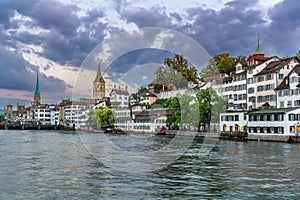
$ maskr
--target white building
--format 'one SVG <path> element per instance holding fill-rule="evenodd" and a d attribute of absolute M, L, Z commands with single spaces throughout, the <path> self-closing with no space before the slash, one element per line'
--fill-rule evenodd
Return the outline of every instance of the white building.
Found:
<path fill-rule="evenodd" d="M 298 59 L 297 60 L 295 56 L 291 58 L 286 58 L 271 62 L 262 70 L 259 73 L 255 74 L 256 80 L 256 98 L 257 96 L 256 103 L 257 101 L 256 106 L 257 108 L 268 107 L 275 108 L 277 107 L 276 98 L 276 93 L 274 89 L 282 82 L 284 77 L 286 77 L 293 68 L 298 64 L 299 64 Z"/>
<path fill-rule="evenodd" d="M 69 127 L 72 128 L 78 129 L 85 128 L 87 124 L 86 124 L 88 119 L 88 115 L 92 108 L 93 104 L 91 104 L 91 105 L 86 102 L 76 101 L 72 101 L 64 107 L 64 125 Z"/>
<path fill-rule="evenodd" d="M 168 112 L 166 108 L 162 108 L 158 109 L 150 109 L 144 110 L 135 116 L 135 118 L 133 121 L 132 127 L 132 131 L 136 132 L 140 132 L 145 133 L 143 132 L 152 133 L 158 133 L 164 125 L 165 127 L 166 125 L 166 123 Z"/>
<path fill-rule="evenodd" d="M 114 87 L 109 94 L 110 101 L 112 104 L 116 104 L 120 107 L 128 107 L 129 105 L 129 94 L 127 90 L 127 86 L 125 90 L 121 90 L 119 86 L 119 89 L 117 89 Z"/>
<path fill-rule="evenodd" d="M 115 118 L 114 127 L 118 129 L 120 129 L 126 132 L 127 131 L 131 131 L 132 129 L 131 111 L 129 107 L 114 107 L 115 114 Z"/>
<path fill-rule="evenodd" d="M 256 111 L 250 112 L 248 113 L 249 117 L 248 126 L 248 131 L 250 136 L 268 135 L 269 136 L 275 135 L 296 136 L 300 131 L 300 125 L 298 121 L 300 118 L 300 108 L 281 108 L 277 109 L 264 109 Z"/>
<path fill-rule="evenodd" d="M 224 132 L 240 131 L 244 131 L 246 127 L 247 129 L 248 119 L 247 112 L 243 111 L 234 111 L 232 112 L 228 111 L 230 112 L 220 114 L 220 130 Z"/>
<path fill-rule="evenodd" d="M 246 66 L 240 63 L 236 63 L 238 64 L 235 67 L 235 72 L 232 76 L 232 96 L 231 100 L 232 104 L 230 104 L 230 108 L 231 108 L 234 110 L 246 110 L 247 108 L 247 99 L 246 76 L 246 69 L 245 71 Z"/>
<path fill-rule="evenodd" d="M 288 75 L 283 78 L 283 80 L 275 90 L 277 94 L 277 108 L 282 108 L 299 107 L 300 105 L 300 66 L 298 63 L 291 71 Z"/>
<path fill-rule="evenodd" d="M 41 123 L 41 125 L 58 125 L 59 123 L 59 110 L 57 106 L 57 105 L 40 104 L 40 105 L 32 107 L 31 114 L 31 119 L 35 121 L 37 121 Z"/>
<path fill-rule="evenodd" d="M 279 58 L 275 56 L 274 57 L 268 58 L 267 58 L 259 64 L 255 66 L 250 66 L 247 70 L 247 109 L 249 110 L 256 109 L 257 107 L 257 82 L 260 82 L 255 75 L 256 75 L 262 71 L 269 63 L 279 60 Z"/>

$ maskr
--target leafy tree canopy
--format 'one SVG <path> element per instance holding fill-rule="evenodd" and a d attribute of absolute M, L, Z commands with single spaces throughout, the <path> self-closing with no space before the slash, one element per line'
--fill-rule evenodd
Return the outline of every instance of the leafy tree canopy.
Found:
<path fill-rule="evenodd" d="M 145 93 L 149 92 L 147 88 L 143 87 L 141 87 L 138 91 L 139 94 Z"/>
<path fill-rule="evenodd" d="M 89 113 L 89 117 L 88 122 L 89 125 L 95 128 L 102 128 L 113 125 L 114 120 L 114 116 L 115 114 L 113 109 L 105 107 L 99 107 L 101 108 L 97 108 Z"/>
<path fill-rule="evenodd" d="M 204 68 L 202 69 L 201 73 L 201 77 L 203 78 L 212 76 L 217 75 L 220 73 L 225 73 L 229 75 L 232 70 L 233 72 L 235 65 L 238 63 L 236 62 L 246 63 L 246 57 L 244 56 L 237 56 L 236 58 L 232 57 L 231 58 L 229 53 L 223 53 L 221 54 L 216 54 L 213 58 L 209 60 L 208 65 Z"/>
<path fill-rule="evenodd" d="M 189 67 L 188 65 L 188 61 L 181 55 L 175 54 L 173 58 L 166 58 L 164 61 L 164 66 L 158 67 L 158 68 L 155 73 L 156 77 L 154 81 L 154 88 L 155 92 L 157 92 L 163 88 L 157 85 L 163 85 L 167 87 L 171 86 L 170 85 L 170 84 L 174 85 L 177 89 L 186 87 L 189 81 L 196 82 L 198 79 L 197 73 L 198 75 L 197 69 L 194 67 Z"/>
<path fill-rule="evenodd" d="M 298 50 L 298 53 L 297 51 L 296 55 L 300 60 L 300 50 Z"/>

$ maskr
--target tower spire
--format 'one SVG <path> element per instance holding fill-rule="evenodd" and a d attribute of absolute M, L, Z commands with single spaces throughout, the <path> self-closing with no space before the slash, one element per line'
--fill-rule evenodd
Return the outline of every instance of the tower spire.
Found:
<path fill-rule="evenodd" d="M 261 51 L 260 47 L 259 34 L 257 34 L 257 48 L 255 54 L 265 54 Z"/>
<path fill-rule="evenodd" d="M 96 77 L 94 81 L 95 82 L 99 82 L 104 81 L 104 80 L 101 73 L 100 61 L 99 61 L 97 73 Z"/>
<path fill-rule="evenodd" d="M 35 86 L 34 99 L 34 103 L 36 104 L 40 104 L 40 97 L 39 82 L 39 72 L 37 69 L 36 87 Z"/>

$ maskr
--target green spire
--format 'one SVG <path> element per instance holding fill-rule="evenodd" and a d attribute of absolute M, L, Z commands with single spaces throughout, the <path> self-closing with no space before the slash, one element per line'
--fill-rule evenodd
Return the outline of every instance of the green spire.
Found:
<path fill-rule="evenodd" d="M 258 37 L 258 41 L 257 48 L 255 54 L 265 54 L 261 51 L 260 47 L 259 38 L 259 34 L 256 36 Z"/>
<path fill-rule="evenodd" d="M 37 71 L 36 87 L 35 89 L 34 96 L 35 97 L 40 97 L 39 84 L 39 72 Z"/>

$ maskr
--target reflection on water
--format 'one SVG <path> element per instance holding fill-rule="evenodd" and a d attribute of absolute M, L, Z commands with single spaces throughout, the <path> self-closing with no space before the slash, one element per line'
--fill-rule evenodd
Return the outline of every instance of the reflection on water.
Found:
<path fill-rule="evenodd" d="M 300 188 L 300 179 L 298 171 L 300 152 L 300 147 L 296 144 L 257 142 L 245 142 L 219 141 L 209 154 L 200 160 L 198 151 L 201 146 L 202 140 L 195 140 L 190 149 L 175 162 L 169 166 L 159 171 L 144 173 L 127 173 L 115 170 L 103 165 L 86 151 L 77 134 L 65 134 L 53 131 L 0 131 L 0 199 L 213 199 L 280 199 L 284 198 L 295 199 L 299 196 Z M 136 151 L 143 151 L 154 150 L 168 143 L 172 139 L 144 138 L 135 139 L 125 135 L 117 136 L 109 136 L 114 143 L 122 146 L 125 150 Z M 95 137 L 95 144 L 97 141 L 97 134 L 89 134 L 89 137 Z"/>

